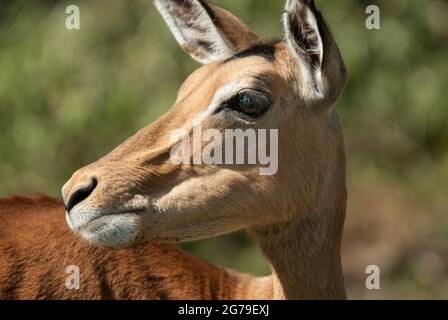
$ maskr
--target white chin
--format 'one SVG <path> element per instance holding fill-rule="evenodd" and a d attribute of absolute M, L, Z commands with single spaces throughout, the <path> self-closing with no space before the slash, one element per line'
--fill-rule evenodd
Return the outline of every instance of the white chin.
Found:
<path fill-rule="evenodd" d="M 131 246 L 135 241 L 141 229 L 141 221 L 138 215 L 134 214 L 120 214 L 118 215 L 111 215 L 103 216 L 89 223 L 77 231 L 81 237 L 90 243 L 95 245 L 116 248 Z"/>

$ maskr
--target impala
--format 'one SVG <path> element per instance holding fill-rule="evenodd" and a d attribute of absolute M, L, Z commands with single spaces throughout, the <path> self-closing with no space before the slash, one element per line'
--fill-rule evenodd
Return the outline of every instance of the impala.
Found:
<path fill-rule="evenodd" d="M 40 251 L 33 254 L 45 256 L 46 252 L 57 257 L 66 254 L 73 245 L 76 250 L 75 261 L 82 261 L 88 270 L 90 260 L 101 266 L 104 272 L 127 273 L 133 278 L 127 283 L 117 283 L 110 291 L 132 291 L 134 285 L 142 291 L 142 282 L 148 291 L 143 296 L 171 298 L 329 299 L 342 299 L 346 297 L 340 260 L 340 249 L 346 202 L 345 171 L 345 154 L 342 130 L 334 106 L 346 83 L 346 70 L 339 50 L 322 17 L 311 0 L 288 0 L 283 15 L 284 37 L 282 41 L 265 43 L 242 21 L 225 10 L 201 0 L 153 0 L 156 6 L 178 42 L 187 53 L 203 65 L 184 82 L 170 111 L 137 133 L 100 160 L 75 172 L 62 190 L 67 222 L 73 232 L 94 246 L 112 248 L 137 247 L 133 249 L 108 250 L 89 246 L 76 240 L 66 233 L 59 217 L 53 216 L 47 223 L 45 216 L 50 211 L 61 214 L 61 205 L 54 202 L 42 217 L 34 215 L 32 225 L 21 219 L 32 214 L 0 215 L 19 220 L 17 228 L 24 237 L 47 233 L 52 243 L 58 241 L 57 245 L 47 247 L 34 241 L 23 246 L 41 246 Z M 272 175 L 260 175 L 261 164 L 197 164 L 172 161 L 170 156 L 178 141 L 171 139 L 173 131 L 184 129 L 191 132 L 199 118 L 202 130 L 215 129 L 219 130 L 234 129 L 278 130 L 278 170 Z M 211 266 L 164 243 L 202 239 L 232 232 L 243 228 L 252 235 L 271 264 L 273 271 L 272 276 L 257 278 Z M 24 212 L 44 205 L 34 200 Z M 9 199 L 0 208 L 15 207 Z M 198 152 L 193 147 L 192 158 Z M 104 282 L 97 284 L 103 290 Z"/>

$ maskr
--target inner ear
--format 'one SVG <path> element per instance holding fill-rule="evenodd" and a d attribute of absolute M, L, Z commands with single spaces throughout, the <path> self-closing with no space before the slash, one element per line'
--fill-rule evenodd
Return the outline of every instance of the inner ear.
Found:
<path fill-rule="evenodd" d="M 295 55 L 301 62 L 305 62 L 304 66 L 308 71 L 311 79 L 314 83 L 316 90 L 320 90 L 321 71 L 324 51 L 323 43 L 316 15 L 316 9 L 313 1 L 289 0 L 287 2 L 284 14 L 284 25 L 286 41 Z"/>
<path fill-rule="evenodd" d="M 209 5 L 205 0 L 154 0 L 155 5 L 166 22 L 176 39 L 185 51 L 196 60 L 204 64 L 217 60 L 223 60 L 259 41 L 259 38 L 242 21 L 225 10 L 214 5 Z"/>

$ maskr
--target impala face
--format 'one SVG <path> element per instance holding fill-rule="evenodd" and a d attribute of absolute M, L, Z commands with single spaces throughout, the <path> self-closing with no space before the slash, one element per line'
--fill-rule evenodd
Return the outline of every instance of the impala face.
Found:
<path fill-rule="evenodd" d="M 303 213 L 326 179 L 320 174 L 341 161 L 343 150 L 342 133 L 333 106 L 345 84 L 345 69 L 337 48 L 323 21 L 311 1 L 288 0 L 284 17 L 285 40 L 267 44 L 262 42 L 243 22 L 226 11 L 198 0 L 171 1 L 154 0 L 155 4 L 179 43 L 189 54 L 204 65 L 185 81 L 171 110 L 160 118 L 140 131 L 99 161 L 77 171 L 65 185 L 62 192 L 67 211 L 66 218 L 70 228 L 91 243 L 112 247 L 126 246 L 142 240 L 185 241 L 209 237 L 237 230 L 288 221 L 292 207 Z M 260 175 L 260 164 L 198 164 L 172 161 L 173 150 L 178 142 L 172 139 L 172 133 L 180 129 L 192 132 L 199 119 L 202 131 L 209 129 L 221 131 L 232 129 L 278 130 L 278 170 L 273 175 Z M 190 157 L 195 158 L 194 147 Z"/>

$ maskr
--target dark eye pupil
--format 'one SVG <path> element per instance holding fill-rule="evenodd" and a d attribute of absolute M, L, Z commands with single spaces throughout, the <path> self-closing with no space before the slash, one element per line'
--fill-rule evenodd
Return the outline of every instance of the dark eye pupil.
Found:
<path fill-rule="evenodd" d="M 243 109 L 247 109 L 251 107 L 252 101 L 251 97 L 245 94 L 239 96 L 239 107 Z"/>

